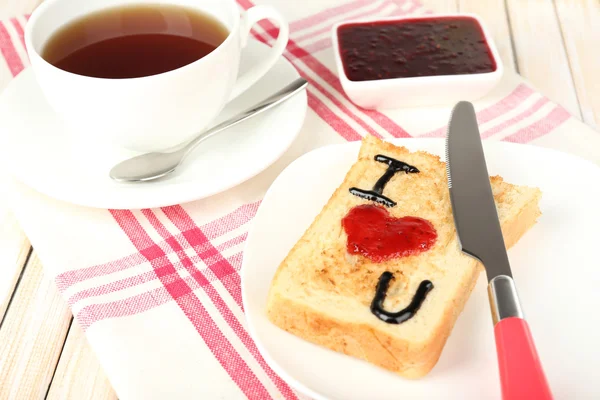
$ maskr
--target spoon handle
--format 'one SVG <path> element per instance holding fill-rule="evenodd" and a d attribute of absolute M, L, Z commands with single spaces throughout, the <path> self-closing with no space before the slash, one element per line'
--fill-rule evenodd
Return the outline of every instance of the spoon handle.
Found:
<path fill-rule="evenodd" d="M 202 142 L 218 132 L 235 125 L 275 106 L 286 100 L 302 90 L 309 83 L 302 78 L 298 78 L 288 85 L 259 103 L 202 133 L 185 146 L 181 151 L 183 151 L 183 155 L 182 160 L 186 156 Z"/>

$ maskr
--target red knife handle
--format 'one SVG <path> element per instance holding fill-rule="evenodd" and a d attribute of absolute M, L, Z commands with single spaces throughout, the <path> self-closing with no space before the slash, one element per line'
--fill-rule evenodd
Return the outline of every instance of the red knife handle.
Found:
<path fill-rule="evenodd" d="M 524 399 L 549 400 L 553 398 L 538 355 L 528 324 L 523 317 L 514 282 L 511 277 L 502 275 L 494 278 L 490 281 L 488 289 L 494 322 L 494 328 L 502 392 L 502 399 L 507 400 L 519 400 Z"/>
<path fill-rule="evenodd" d="M 551 400 L 552 396 L 527 323 L 523 318 L 511 317 L 500 320 L 494 327 L 503 399 L 508 400 L 526 399 Z"/>

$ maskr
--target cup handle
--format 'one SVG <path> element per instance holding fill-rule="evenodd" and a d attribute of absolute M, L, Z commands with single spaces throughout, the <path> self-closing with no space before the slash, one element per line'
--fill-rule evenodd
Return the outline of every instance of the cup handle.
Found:
<path fill-rule="evenodd" d="M 240 76 L 238 78 L 228 100 L 230 101 L 238 96 L 245 91 L 266 73 L 275 63 L 283 53 L 287 45 L 289 37 L 289 27 L 283 16 L 276 10 L 272 7 L 264 5 L 259 5 L 248 9 L 242 17 L 240 29 L 241 47 L 245 48 L 252 26 L 263 19 L 273 19 L 279 24 L 279 33 L 275 43 L 268 54 L 262 61 Z"/>

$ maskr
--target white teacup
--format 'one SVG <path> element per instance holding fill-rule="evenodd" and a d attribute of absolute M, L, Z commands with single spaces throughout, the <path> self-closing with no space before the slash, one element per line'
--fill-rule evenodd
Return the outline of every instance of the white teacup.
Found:
<path fill-rule="evenodd" d="M 288 40 L 288 27 L 286 22 L 276 10 L 267 6 L 255 6 L 241 15 L 234 0 L 161 0 L 161 4 L 179 5 L 199 10 L 216 18 L 230 31 L 226 40 L 208 55 L 186 66 L 161 74 L 138 78 L 118 79 L 106 79 L 83 76 L 67 72 L 52 65 L 42 58 L 41 53 L 48 39 L 61 27 L 75 19 L 108 7 L 137 4 L 151 4 L 152 0 L 46 0 L 31 15 L 25 31 L 25 39 L 32 67 L 37 81 L 51 106 L 71 128 L 80 140 L 91 143 L 102 143 L 138 151 L 154 151 L 172 147 L 191 138 L 194 134 L 207 127 L 223 108 L 226 103 L 246 90 L 271 68 L 283 52 Z M 266 58 L 238 78 L 241 51 L 247 42 L 251 27 L 258 21 L 266 18 L 273 19 L 280 27 L 278 38 Z"/>

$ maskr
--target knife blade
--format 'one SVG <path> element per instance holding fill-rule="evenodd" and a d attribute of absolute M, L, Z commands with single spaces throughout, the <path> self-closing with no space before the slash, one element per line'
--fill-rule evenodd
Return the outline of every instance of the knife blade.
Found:
<path fill-rule="evenodd" d="M 460 102 L 454 107 L 448 129 L 446 148 L 447 156 L 447 167 L 449 187 L 454 219 L 460 245 L 463 252 L 478 259 L 485 267 L 488 281 L 499 275 L 512 276 L 492 191 L 475 112 L 470 102 Z"/>
<path fill-rule="evenodd" d="M 497 212 L 474 108 L 471 103 L 462 101 L 456 104 L 452 111 L 446 138 L 446 156 L 449 192 L 459 245 L 462 252 L 477 259 L 484 265 L 488 280 L 488 295 L 491 307 L 502 388 L 503 400 L 528 399 L 549 400 L 552 396 L 528 325 L 524 318 L 513 278 Z"/>

